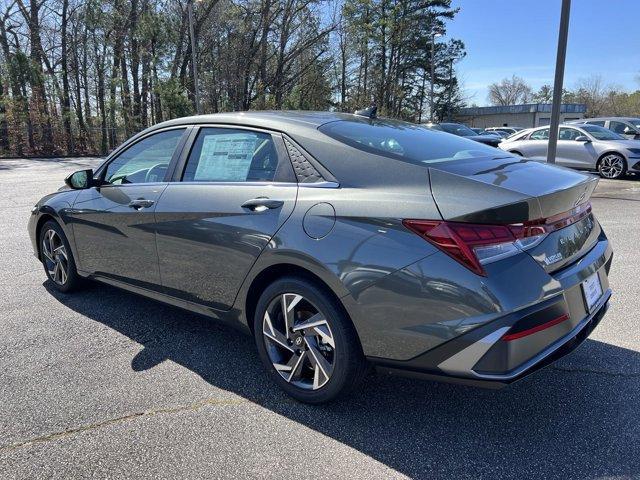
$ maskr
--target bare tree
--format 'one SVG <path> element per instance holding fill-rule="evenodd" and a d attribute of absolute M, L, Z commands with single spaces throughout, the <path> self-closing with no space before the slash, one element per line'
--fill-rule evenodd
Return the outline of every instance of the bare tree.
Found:
<path fill-rule="evenodd" d="M 525 80 L 515 75 L 510 78 L 505 78 L 498 83 L 491 84 L 488 88 L 488 100 L 493 105 L 501 105 L 503 106 L 529 103 L 532 99 L 532 90 Z"/>

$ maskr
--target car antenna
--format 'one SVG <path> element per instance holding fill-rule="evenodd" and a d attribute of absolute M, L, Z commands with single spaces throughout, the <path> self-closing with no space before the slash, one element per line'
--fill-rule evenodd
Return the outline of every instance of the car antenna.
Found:
<path fill-rule="evenodd" d="M 377 107 L 374 103 L 371 106 L 363 109 L 359 109 L 354 112 L 355 115 L 360 116 L 366 117 L 370 119 L 374 119 L 377 118 Z"/>

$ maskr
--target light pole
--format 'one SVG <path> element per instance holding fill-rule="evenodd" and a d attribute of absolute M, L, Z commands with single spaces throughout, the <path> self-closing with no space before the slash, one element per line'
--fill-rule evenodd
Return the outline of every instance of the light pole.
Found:
<path fill-rule="evenodd" d="M 196 112 L 199 116 L 202 113 L 199 93 L 198 82 L 197 60 L 196 47 L 196 43 L 194 27 L 193 12 L 193 0 L 187 0 L 188 18 L 191 44 L 192 64 L 192 69 L 194 93 Z"/>
<path fill-rule="evenodd" d="M 434 59 L 435 55 L 435 48 L 436 38 L 443 35 L 434 31 L 432 35 L 431 44 L 431 54 L 430 65 L 431 69 L 430 76 L 430 122 L 433 123 L 434 119 L 434 87 L 435 63 Z"/>
<path fill-rule="evenodd" d="M 568 33 L 571 0 L 562 0 L 562 5 L 559 32 L 555 73 L 552 108 L 550 124 L 549 137 L 547 156 L 547 163 L 555 163 L 560 119 L 560 113 L 562 97 L 563 83 Z"/>

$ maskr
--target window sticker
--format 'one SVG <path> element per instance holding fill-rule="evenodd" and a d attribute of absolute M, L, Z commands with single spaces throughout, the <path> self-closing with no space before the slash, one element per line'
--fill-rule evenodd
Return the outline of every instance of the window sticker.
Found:
<path fill-rule="evenodd" d="M 198 165 L 195 173 L 194 180 L 231 181 L 245 181 L 250 168 L 255 148 L 256 136 L 250 133 L 244 134 L 232 133 L 234 134 L 220 134 L 208 135 L 204 137 Z"/>

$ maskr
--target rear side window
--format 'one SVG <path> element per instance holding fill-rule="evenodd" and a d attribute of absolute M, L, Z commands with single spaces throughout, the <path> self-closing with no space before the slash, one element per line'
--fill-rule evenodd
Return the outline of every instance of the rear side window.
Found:
<path fill-rule="evenodd" d="M 207 127 L 200 130 L 189 156 L 182 181 L 209 182 L 229 182 L 274 181 L 278 170 L 278 155 L 272 138 L 270 134 L 245 130 Z"/>
<path fill-rule="evenodd" d="M 531 140 L 548 140 L 549 138 L 549 129 L 548 128 L 544 129 L 538 130 L 532 133 L 529 138 Z"/>
<path fill-rule="evenodd" d="M 493 148 L 471 140 L 442 132 L 432 130 L 422 126 L 399 121 L 385 120 L 366 120 L 354 119 L 330 122 L 318 127 L 321 132 L 345 144 L 362 151 L 419 164 L 439 162 L 471 158 L 504 155 L 504 152 L 498 152 Z"/>
<path fill-rule="evenodd" d="M 605 125 L 605 121 L 603 120 L 592 120 L 594 121 L 590 121 L 586 122 L 587 124 L 599 126 L 604 127 Z"/>

